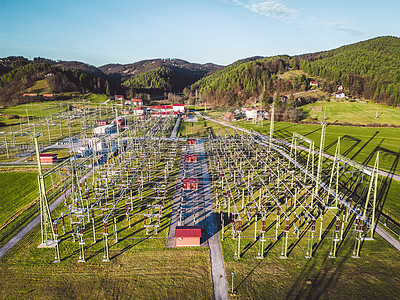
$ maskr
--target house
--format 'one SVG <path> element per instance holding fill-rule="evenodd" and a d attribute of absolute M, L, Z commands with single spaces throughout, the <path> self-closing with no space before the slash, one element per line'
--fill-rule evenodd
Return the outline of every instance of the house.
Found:
<path fill-rule="evenodd" d="M 172 112 L 173 110 L 173 106 L 165 105 L 152 105 L 151 108 L 154 112 Z"/>
<path fill-rule="evenodd" d="M 233 112 L 228 112 L 224 115 L 224 119 L 231 122 L 235 120 L 235 118 L 233 114 L 231 113 Z"/>
<path fill-rule="evenodd" d="M 122 114 L 127 115 L 128 115 L 132 112 L 128 109 L 123 109 L 122 112 Z"/>
<path fill-rule="evenodd" d="M 35 97 L 39 95 L 36 93 L 25 93 L 24 92 L 23 97 Z"/>
<path fill-rule="evenodd" d="M 46 98 L 52 98 L 55 96 L 52 94 L 43 94 L 43 97 Z"/>
<path fill-rule="evenodd" d="M 138 116 L 144 115 L 146 113 L 147 109 L 146 107 L 136 107 L 138 108 L 134 108 L 133 113 L 133 115 Z"/>
<path fill-rule="evenodd" d="M 120 101 L 124 100 L 124 96 L 122 95 L 115 95 L 113 96 L 115 101 Z"/>
<path fill-rule="evenodd" d="M 201 226 L 197 225 L 195 226 L 176 226 L 175 231 L 175 243 L 176 247 L 189 247 L 200 246 L 201 232 Z"/>
<path fill-rule="evenodd" d="M 345 88 L 341 85 L 340 85 L 337 90 L 340 92 L 342 92 L 344 89 Z"/>
<path fill-rule="evenodd" d="M 187 139 L 187 144 L 196 144 L 196 139 Z"/>
<path fill-rule="evenodd" d="M 141 99 L 132 99 L 131 102 L 132 100 L 132 105 L 139 106 L 139 107 L 143 105 L 143 100 Z"/>
<path fill-rule="evenodd" d="M 310 81 L 310 86 L 314 87 L 318 87 L 318 82 L 316 81 Z"/>
<path fill-rule="evenodd" d="M 173 107 L 173 111 L 175 112 L 179 112 L 184 113 L 185 111 L 185 105 L 183 104 L 173 104 L 172 107 Z"/>
<path fill-rule="evenodd" d="M 246 118 L 248 119 L 252 119 L 257 118 L 257 110 L 252 108 L 248 108 L 245 112 Z"/>
<path fill-rule="evenodd" d="M 58 154 L 46 153 L 42 153 L 44 154 L 40 154 L 40 162 L 43 164 L 52 164 L 56 162 Z"/>
<path fill-rule="evenodd" d="M 345 99 L 346 97 L 346 95 L 342 92 L 337 92 L 333 94 L 337 99 Z"/>

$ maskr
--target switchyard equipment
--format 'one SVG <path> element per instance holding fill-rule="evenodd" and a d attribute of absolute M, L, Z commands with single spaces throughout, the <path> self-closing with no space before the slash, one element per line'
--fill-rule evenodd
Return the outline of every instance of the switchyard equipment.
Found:
<path fill-rule="evenodd" d="M 265 258 L 265 250 L 269 251 L 277 242 L 281 244 L 280 258 L 286 258 L 297 244 L 302 244 L 306 248 L 305 257 L 311 258 L 321 240 L 331 238 L 330 257 L 336 257 L 341 242 L 347 235 L 349 239 L 352 225 L 355 238 L 354 257 L 359 257 L 360 247 L 367 234 L 372 238 L 375 226 L 376 192 L 378 188 L 378 171 L 379 153 L 373 168 L 362 166 L 340 155 L 340 142 L 339 140 L 334 162 L 323 163 L 322 151 L 319 152 L 316 175 L 314 171 L 314 158 L 316 154 L 313 141 L 296 133 L 293 136 L 292 143 L 278 142 L 253 132 L 240 133 L 236 130 L 233 135 L 226 130 L 224 136 L 218 129 L 215 136 L 210 130 L 207 149 L 216 207 L 221 216 L 221 239 L 227 238 L 226 232 L 231 232 L 231 237 L 235 243 L 234 258 L 241 258 L 241 239 L 251 239 L 258 244 L 257 258 Z M 299 143 L 308 145 L 307 152 L 298 153 Z M 270 244 L 266 249 L 265 244 L 270 239 Z M 325 135 L 322 134 L 321 146 Z M 350 171 L 353 176 L 347 177 Z M 322 124 L 324 132 L 326 124 Z"/>
<path fill-rule="evenodd" d="M 157 234 L 161 224 L 161 220 L 166 213 L 164 209 L 167 202 L 171 200 L 171 181 L 170 176 L 174 166 L 177 151 L 178 140 L 171 140 L 167 138 L 173 126 L 173 118 L 148 118 L 143 120 L 139 120 L 128 129 L 114 136 L 106 135 L 104 139 L 109 139 L 112 146 L 108 147 L 105 153 L 96 151 L 82 162 L 73 159 L 71 192 L 65 196 L 64 204 L 65 208 L 58 217 L 52 217 L 49 211 L 43 210 L 42 214 L 46 216 L 46 229 L 51 223 L 50 235 L 45 239 L 56 249 L 55 262 L 61 261 L 60 249 L 64 243 L 75 242 L 79 251 L 79 262 L 86 262 L 85 251 L 91 244 L 96 244 L 100 235 L 103 242 L 103 261 L 109 261 L 109 237 L 112 233 L 115 243 L 131 238 L 132 234 L 127 235 L 129 231 L 136 230 L 140 223 L 146 235 Z M 82 165 L 89 167 L 88 172 L 85 177 L 85 172 L 76 172 L 76 167 Z M 122 236 L 118 231 L 123 231 Z"/>

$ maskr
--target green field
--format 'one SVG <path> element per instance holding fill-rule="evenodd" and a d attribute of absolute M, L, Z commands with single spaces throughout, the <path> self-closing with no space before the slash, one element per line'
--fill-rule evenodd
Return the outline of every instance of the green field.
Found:
<path fill-rule="evenodd" d="M 305 259 L 304 243 L 296 246 L 301 251 L 293 251 L 287 259 L 279 259 L 281 240 L 270 251 L 263 260 L 256 259 L 255 246 L 245 253 L 240 260 L 234 260 L 232 256 L 234 245 L 232 239 L 227 239 L 222 243 L 225 262 L 225 267 L 230 289 L 232 281 L 230 274 L 235 271 L 234 282 L 234 288 L 235 296 L 230 299 L 398 299 L 400 295 L 400 253 L 377 235 L 374 241 L 368 241 L 363 244 L 360 259 L 351 258 L 355 238 L 347 238 L 339 250 L 337 259 L 328 258 L 331 238 L 323 242 L 312 259 Z M 244 249 L 255 241 L 245 238 L 242 243 Z M 273 244 L 275 240 L 267 239 L 266 245 Z M 291 238 L 288 243 L 294 243 L 295 239 Z"/>
<path fill-rule="evenodd" d="M 42 113 L 45 115 L 49 114 L 50 112 L 53 114 L 61 110 L 61 103 L 64 111 L 67 105 L 62 102 L 58 101 L 47 101 L 45 102 L 37 102 L 26 104 L 16 106 L 3 109 L 0 110 L 1 114 L 14 115 L 12 114 L 18 115 L 22 117 L 27 117 L 26 109 L 30 117 L 41 117 Z"/>
<path fill-rule="evenodd" d="M 38 227 L 0 261 L 0 274 L 1 278 L 0 298 L 5 299 L 25 298 L 38 299 L 180 299 L 213 299 L 209 253 L 208 248 L 182 249 L 169 249 L 165 248 L 166 239 L 142 239 L 122 241 L 117 244 L 110 243 L 110 255 L 112 260 L 106 263 L 101 262 L 102 254 L 96 251 L 90 252 L 92 242 L 86 241 L 87 249 L 87 263 L 78 263 L 76 253 L 77 243 L 74 249 L 66 250 L 62 241 L 60 245 L 62 253 L 68 250 L 70 257 L 65 257 L 62 262 L 57 264 L 53 263 L 54 249 L 38 249 L 37 246 L 40 242 L 40 229 Z M 97 248 L 103 248 L 100 240 Z"/>
<path fill-rule="evenodd" d="M 107 95 L 101 94 L 97 94 L 91 93 L 87 95 L 86 94 L 85 99 L 86 99 L 94 103 L 104 103 L 109 97 Z"/>
<path fill-rule="evenodd" d="M 326 127 L 326 135 L 324 148 L 324 152 L 334 155 L 338 138 L 341 137 L 341 153 L 347 157 L 360 163 L 373 166 L 376 152 L 380 150 L 380 157 L 379 168 L 399 174 L 400 174 L 400 165 L 398 161 L 400 154 L 400 128 L 368 127 L 340 126 L 331 125 Z M 299 124 L 280 122 L 275 122 L 274 138 L 289 140 L 290 142 L 294 131 L 315 141 L 315 147 L 319 148 L 322 125 L 306 124 Z M 258 126 L 248 121 L 237 121 L 232 124 L 248 129 L 252 128 L 256 131 L 264 134 L 269 135 L 269 121 L 264 121 L 264 126 Z"/>
<path fill-rule="evenodd" d="M 4 224 L 8 219 L 17 213 L 25 206 L 31 203 L 38 195 L 37 172 L 0 172 L 0 226 Z"/>
<path fill-rule="evenodd" d="M 366 103 L 362 103 L 343 101 L 345 102 L 318 102 L 306 105 L 300 108 L 312 118 L 316 118 L 321 122 L 324 118 L 325 113 L 325 121 L 329 123 L 344 123 L 365 125 L 370 124 L 383 124 L 400 126 L 400 108 L 394 108 L 383 105 L 376 104 L 371 102 Z"/>

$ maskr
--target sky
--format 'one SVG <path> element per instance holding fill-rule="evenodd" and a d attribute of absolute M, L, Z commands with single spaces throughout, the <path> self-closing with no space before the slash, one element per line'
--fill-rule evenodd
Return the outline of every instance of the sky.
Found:
<path fill-rule="evenodd" d="M 0 57 L 15 56 L 23 56 L 27 58 L 42 57 L 58 60 L 79 61 L 98 66 L 110 63 L 131 63 L 145 59 L 160 58 L 180 58 L 191 62 L 227 65 L 237 60 L 254 56 L 294 55 L 327 50 L 379 36 L 400 36 L 400 1 L 386 0 L 257 0 L 75 0 L 0 0 Z"/>

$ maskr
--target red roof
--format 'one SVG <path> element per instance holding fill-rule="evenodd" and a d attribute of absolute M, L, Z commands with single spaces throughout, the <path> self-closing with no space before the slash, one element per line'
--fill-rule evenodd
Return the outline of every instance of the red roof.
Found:
<path fill-rule="evenodd" d="M 189 178 L 191 179 L 188 178 L 186 179 L 182 179 L 181 182 L 198 182 L 199 180 L 195 178 Z"/>
<path fill-rule="evenodd" d="M 201 226 L 176 226 L 175 233 L 175 237 L 201 237 Z"/>
<path fill-rule="evenodd" d="M 134 102 L 143 102 L 143 100 L 141 99 L 133 99 Z"/>
<path fill-rule="evenodd" d="M 57 157 L 58 154 L 44 153 L 39 155 L 41 156 L 39 157 Z"/>

